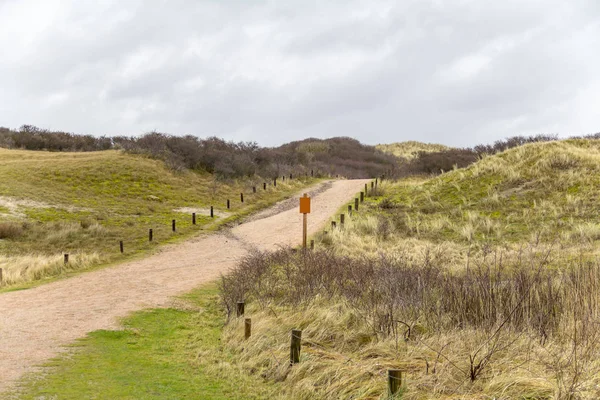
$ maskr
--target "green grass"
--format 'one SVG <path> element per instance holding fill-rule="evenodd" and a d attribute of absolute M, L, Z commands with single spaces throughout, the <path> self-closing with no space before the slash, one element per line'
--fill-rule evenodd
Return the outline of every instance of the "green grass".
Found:
<path fill-rule="evenodd" d="M 5 284 L 13 285 L 65 273 L 65 268 L 58 268 L 62 253 L 69 253 L 76 262 L 70 268 L 81 269 L 147 254 L 161 244 L 174 242 L 202 232 L 216 229 L 226 223 L 230 223 L 287 197 L 316 180 L 302 179 L 279 181 L 275 189 L 269 180 L 266 192 L 262 188 L 263 180 L 259 178 L 231 181 L 218 181 L 212 174 L 190 171 L 176 172 L 167 168 L 163 162 L 117 151 L 108 151 L 85 153 L 53 153 L 0 149 L 0 222 L 21 223 L 23 230 L 17 237 L 0 240 L 0 255 L 7 257 L 0 265 L 4 270 Z M 148 243 L 148 231 L 151 227 L 154 232 L 154 243 Z M 215 207 L 216 219 L 209 218 L 210 205 Z M 177 233 L 171 232 L 171 222 L 174 218 L 177 222 Z M 194 209 L 197 214 L 197 225 L 192 224 L 191 213 Z M 119 254 L 119 243 L 124 240 L 125 254 Z M 231 199 L 231 210 L 226 209 L 226 199 Z M 245 203 L 240 202 L 240 193 L 244 193 Z M 257 193 L 252 192 L 252 186 L 257 186 Z M 30 260 L 32 256 L 37 257 L 34 263 Z M 182 213 L 181 208 L 189 209 Z"/>
<path fill-rule="evenodd" d="M 186 295 L 180 307 L 147 310 L 135 313 L 123 321 L 124 329 L 115 331 L 102 330 L 93 332 L 76 342 L 66 353 L 45 365 L 43 373 L 31 376 L 24 380 L 20 391 L 11 393 L 11 397 L 22 399 L 268 399 L 275 398 L 274 385 L 264 382 L 259 378 L 246 377 L 235 365 L 234 354 L 219 345 L 224 322 L 223 310 L 219 303 L 215 286 L 209 285 Z"/>

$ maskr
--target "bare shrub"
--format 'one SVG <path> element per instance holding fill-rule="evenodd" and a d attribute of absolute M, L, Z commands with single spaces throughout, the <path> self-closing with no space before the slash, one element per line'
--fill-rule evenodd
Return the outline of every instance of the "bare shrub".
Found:
<path fill-rule="evenodd" d="M 14 239 L 20 237 L 23 233 L 24 230 L 22 224 L 11 222 L 4 222 L 0 224 L 0 239 Z"/>

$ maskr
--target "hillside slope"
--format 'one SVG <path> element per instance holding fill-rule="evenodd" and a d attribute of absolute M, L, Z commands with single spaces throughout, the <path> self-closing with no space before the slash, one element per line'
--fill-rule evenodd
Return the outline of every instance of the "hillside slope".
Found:
<path fill-rule="evenodd" d="M 374 147 L 386 153 L 409 160 L 416 158 L 420 152 L 437 152 L 450 149 L 450 147 L 439 144 L 426 143 L 415 141 L 403 141 L 405 142 L 400 142 L 388 144 L 380 144 Z"/>
<path fill-rule="evenodd" d="M 276 189 L 270 181 L 265 192 L 262 180 L 219 181 L 212 174 L 191 171 L 175 172 L 166 167 L 164 162 L 137 155 L 129 155 L 119 151 L 57 153 L 0 149 L 0 253 L 2 257 L 0 268 L 4 268 L 4 284 L 35 280 L 43 277 L 120 258 L 119 241 L 124 241 L 125 257 L 151 249 L 158 243 L 174 240 L 202 229 L 208 229 L 228 220 L 261 208 L 282 198 L 308 183 L 308 180 L 279 180 Z M 69 265 L 63 266 L 62 253 L 70 253 Z M 148 243 L 149 229 L 153 229 L 153 243 Z M 210 219 L 210 206 L 214 206 L 215 218 Z M 172 232 L 171 221 L 176 220 L 176 233 Z M 192 225 L 192 212 L 196 214 L 197 225 Z M 240 193 L 245 193 L 245 202 L 241 203 Z M 231 210 L 226 207 L 226 199 L 231 201 Z M 257 186 L 257 194 L 253 193 L 252 186 Z"/>

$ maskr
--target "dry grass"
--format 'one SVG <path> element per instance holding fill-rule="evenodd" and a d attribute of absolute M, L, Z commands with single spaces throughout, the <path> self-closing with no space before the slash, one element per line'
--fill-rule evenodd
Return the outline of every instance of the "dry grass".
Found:
<path fill-rule="evenodd" d="M 414 141 L 404 141 L 406 142 L 401 142 L 389 144 L 380 144 L 375 147 L 380 150 L 408 160 L 415 159 L 420 152 L 436 152 L 450 149 L 450 147 L 444 145 L 425 143 Z"/>

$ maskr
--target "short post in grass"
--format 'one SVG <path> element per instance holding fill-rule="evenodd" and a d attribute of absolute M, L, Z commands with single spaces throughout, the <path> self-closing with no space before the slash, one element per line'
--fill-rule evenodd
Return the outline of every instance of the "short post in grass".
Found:
<path fill-rule="evenodd" d="M 375 185 L 377 188 L 378 182 L 378 178 L 376 178 L 375 181 Z"/>
<path fill-rule="evenodd" d="M 314 250 L 315 246 L 315 244 L 314 240 L 311 240 L 310 245 L 310 249 L 313 250 Z"/>
<path fill-rule="evenodd" d="M 172 232 L 176 232 L 176 221 L 174 218 L 172 221 Z"/>
<path fill-rule="evenodd" d="M 195 225 L 196 225 L 196 213 L 192 213 L 192 224 Z"/>
<path fill-rule="evenodd" d="M 265 181 L 263 184 L 263 188 L 266 192 L 267 188 L 267 184 Z"/>
<path fill-rule="evenodd" d="M 237 317 L 239 317 L 244 315 L 245 307 L 245 302 L 243 301 L 238 301 L 236 305 L 236 313 Z"/>
<path fill-rule="evenodd" d="M 282 181 L 285 182 L 285 175 L 282 176 Z"/>
<path fill-rule="evenodd" d="M 210 217 L 213 218 L 214 218 L 214 208 L 212 205 L 210 208 Z"/>
<path fill-rule="evenodd" d="M 274 187 L 278 186 L 277 185 L 277 178 L 274 178 L 273 183 Z"/>
<path fill-rule="evenodd" d="M 343 228 L 343 226 L 345 222 L 345 214 L 341 213 L 343 214 L 340 214 L 340 224 Z"/>
<path fill-rule="evenodd" d="M 291 365 L 299 363 L 301 347 L 301 342 L 302 330 L 291 330 L 291 335 L 290 358 L 290 363 Z"/>
<path fill-rule="evenodd" d="M 257 191 L 256 186 L 253 186 L 253 193 L 256 193 Z"/>
<path fill-rule="evenodd" d="M 365 182 L 365 191 L 364 189 L 365 197 L 369 196 L 368 195 L 368 186 Z"/>
<path fill-rule="evenodd" d="M 359 210 L 359 199 L 357 198 L 355 198 L 355 201 L 354 210 L 357 211 Z"/>
<path fill-rule="evenodd" d="M 227 203 L 226 206 L 227 204 L 227 209 L 230 209 L 230 201 L 231 200 L 227 199 Z"/>
<path fill-rule="evenodd" d="M 66 253 L 64 255 L 64 264 L 68 264 L 69 262 L 69 255 L 70 254 Z"/>
<path fill-rule="evenodd" d="M 360 201 L 361 203 L 364 202 L 365 194 L 364 192 L 360 192 Z"/>
<path fill-rule="evenodd" d="M 352 214 L 352 205 L 348 205 L 348 214 L 351 218 Z"/>
<path fill-rule="evenodd" d="M 4 269 L 0 268 L 0 285 L 2 285 L 3 279 L 3 270 Z"/>
<path fill-rule="evenodd" d="M 331 226 L 332 232 L 336 227 L 336 221 L 331 221 Z"/>
<path fill-rule="evenodd" d="M 289 176 L 290 181 L 291 180 L 293 179 L 293 175 L 291 173 Z"/>
<path fill-rule="evenodd" d="M 149 229 L 149 242 L 152 242 L 153 240 L 153 229 Z"/>
<path fill-rule="evenodd" d="M 389 369 L 388 372 L 388 389 L 390 397 L 397 395 L 400 391 L 402 387 L 402 371 L 397 369 Z"/>
<path fill-rule="evenodd" d="M 240 197 L 241 203 L 244 203 L 244 194 L 242 193 L 240 193 Z"/>
<path fill-rule="evenodd" d="M 125 242 L 121 241 L 119 242 L 120 252 L 121 253 L 123 254 L 124 252 L 124 243 Z"/>
<path fill-rule="evenodd" d="M 372 191 L 375 185 L 375 182 L 372 181 L 371 184 L 371 189 Z"/>
<path fill-rule="evenodd" d="M 251 318 L 245 318 L 245 339 L 249 339 L 251 336 Z"/>
<path fill-rule="evenodd" d="M 311 170 L 311 177 L 314 177 L 314 170 Z"/>

